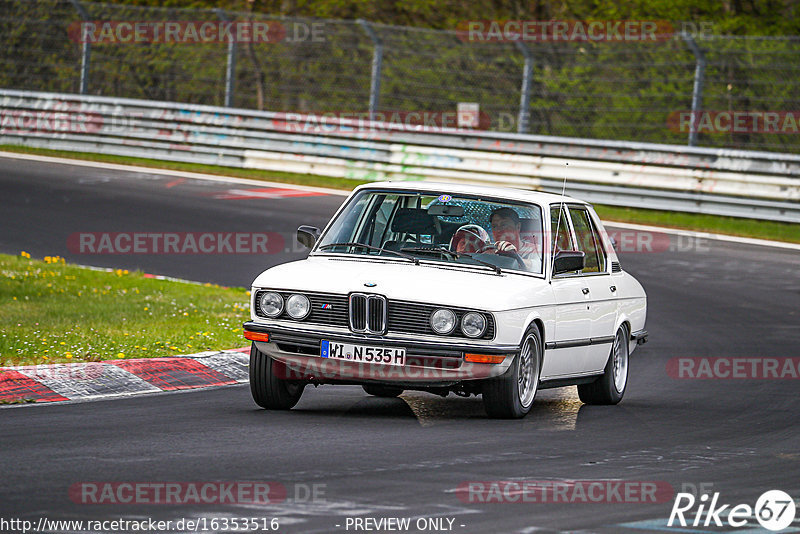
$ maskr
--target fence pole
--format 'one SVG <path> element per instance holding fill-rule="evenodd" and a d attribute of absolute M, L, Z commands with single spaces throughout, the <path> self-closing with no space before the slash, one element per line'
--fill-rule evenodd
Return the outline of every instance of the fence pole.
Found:
<path fill-rule="evenodd" d="M 374 120 L 379 105 L 380 89 L 380 81 L 382 68 L 383 52 L 383 43 L 368 22 L 362 19 L 358 19 L 358 23 L 364 30 L 372 41 L 374 45 L 371 78 L 371 82 L 369 106 L 369 114 L 370 120 Z"/>
<path fill-rule="evenodd" d="M 517 132 L 523 134 L 528 133 L 530 112 L 530 93 L 532 78 L 533 57 L 527 45 L 519 41 L 515 41 L 515 46 L 524 56 L 524 61 L 518 122 Z"/>
<path fill-rule="evenodd" d="M 696 60 L 696 64 L 693 87 L 691 115 L 691 121 L 688 142 L 688 146 L 696 146 L 698 135 L 697 128 L 698 118 L 698 114 L 702 106 L 704 79 L 705 75 L 706 61 L 705 55 L 697 44 L 692 36 L 685 32 L 681 32 L 681 36 L 694 55 Z"/>
<path fill-rule="evenodd" d="M 91 49 L 89 41 L 81 28 L 80 36 L 82 45 L 81 52 L 80 92 L 80 94 L 87 94 L 88 90 L 88 83 Z M 78 0 L 70 0 L 84 22 L 90 21 L 88 13 L 80 3 Z"/>
<path fill-rule="evenodd" d="M 227 50 L 226 71 L 225 96 L 224 107 L 233 107 L 235 75 L 236 57 L 236 43 L 232 33 L 229 36 Z M 231 22 L 227 15 L 223 9 L 217 8 L 215 11 L 220 20 L 227 24 Z"/>

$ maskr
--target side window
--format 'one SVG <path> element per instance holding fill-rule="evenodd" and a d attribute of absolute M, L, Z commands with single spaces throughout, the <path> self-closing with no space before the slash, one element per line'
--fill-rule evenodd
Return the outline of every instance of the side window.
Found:
<path fill-rule="evenodd" d="M 559 232 L 553 241 L 553 250 L 550 251 L 554 255 L 563 250 L 572 250 L 572 245 L 570 237 L 569 225 L 566 216 L 566 206 L 561 207 L 563 206 L 553 206 L 551 209 L 551 218 L 552 232 L 554 233 Z M 560 213 L 560 221 L 559 218 L 559 211 Z"/>
<path fill-rule="evenodd" d="M 601 272 L 605 271 L 605 254 L 597 231 L 592 222 L 586 209 L 574 207 L 570 207 L 570 213 L 573 223 L 578 244 L 578 249 L 586 254 L 584 273 Z"/>
<path fill-rule="evenodd" d="M 375 214 L 375 219 L 374 224 L 371 230 L 372 235 L 369 244 L 376 246 L 383 246 L 385 235 L 387 231 L 388 222 L 397 204 L 397 196 L 393 195 L 387 195 Z"/>
<path fill-rule="evenodd" d="M 591 223 L 592 231 L 593 238 L 597 249 L 598 257 L 598 264 L 599 272 L 605 272 L 607 268 L 606 265 L 607 257 L 600 234 L 596 225 L 591 219 L 591 217 L 588 217 Z"/>

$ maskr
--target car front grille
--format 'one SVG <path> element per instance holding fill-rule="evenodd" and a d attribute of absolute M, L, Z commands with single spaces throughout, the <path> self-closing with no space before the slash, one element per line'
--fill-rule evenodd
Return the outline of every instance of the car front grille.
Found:
<path fill-rule="evenodd" d="M 353 293 L 348 296 L 335 294 L 303 292 L 309 299 L 311 307 L 310 315 L 302 323 L 349 328 L 352 332 L 380 335 L 388 333 L 403 333 L 467 339 L 458 326 L 448 336 L 440 336 L 433 331 L 430 325 L 430 316 L 437 309 L 445 307 L 407 301 L 389 300 L 380 295 L 363 293 Z M 495 322 L 492 314 L 480 311 L 488 321 L 486 331 L 479 339 L 493 339 L 495 335 Z M 465 313 L 477 310 L 447 307 L 456 314 L 457 325 Z M 285 299 L 295 292 L 274 289 Z M 267 319 L 256 305 L 256 316 Z M 268 290 L 258 290 L 254 298 L 257 303 L 261 293 Z M 293 320 L 284 312 L 278 319 Z"/>
<path fill-rule="evenodd" d="M 386 330 L 386 325 L 387 305 L 386 298 L 380 295 L 359 293 L 352 293 L 349 298 L 349 313 L 350 329 L 356 333 L 383 334 Z"/>

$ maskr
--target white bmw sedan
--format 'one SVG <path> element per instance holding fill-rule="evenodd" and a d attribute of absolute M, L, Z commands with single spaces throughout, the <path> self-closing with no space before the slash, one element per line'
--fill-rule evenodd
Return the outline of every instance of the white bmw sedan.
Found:
<path fill-rule="evenodd" d="M 252 284 L 251 320 L 245 323 L 245 337 L 251 341 L 250 382 L 254 402 L 267 409 L 290 409 L 298 402 L 307 384 L 357 384 L 374 396 L 398 396 L 405 390 L 420 390 L 438 394 L 481 395 L 487 412 L 491 417 L 518 418 L 527 415 L 539 389 L 576 385 L 582 402 L 594 404 L 617 404 L 628 386 L 629 356 L 637 345 L 645 342 L 646 293 L 636 279 L 622 269 L 612 244 L 591 205 L 565 196 L 521 190 L 450 184 L 389 182 L 358 186 L 323 230 L 301 225 L 296 238 L 310 249 L 309 258 L 276 266 L 260 274 Z"/>

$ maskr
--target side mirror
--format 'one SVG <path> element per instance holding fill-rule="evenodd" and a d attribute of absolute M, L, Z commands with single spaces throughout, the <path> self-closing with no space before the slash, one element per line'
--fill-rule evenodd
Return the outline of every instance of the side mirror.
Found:
<path fill-rule="evenodd" d="M 320 235 L 320 230 L 314 226 L 301 225 L 297 230 L 297 241 L 301 244 L 307 248 L 312 249 Z"/>
<path fill-rule="evenodd" d="M 554 275 L 583 270 L 585 266 L 585 252 L 568 250 L 569 251 L 561 251 L 557 253 L 554 260 L 553 275 Z"/>

